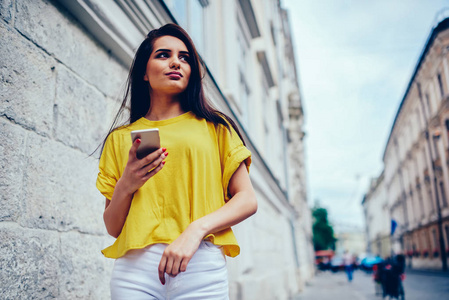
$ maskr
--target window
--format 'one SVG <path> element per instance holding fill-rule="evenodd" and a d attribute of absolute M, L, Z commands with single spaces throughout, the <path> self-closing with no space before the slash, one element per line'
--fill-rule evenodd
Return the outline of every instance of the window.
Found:
<path fill-rule="evenodd" d="M 432 229 L 433 245 L 433 249 L 437 249 L 438 247 L 437 234 L 435 229 Z"/>
<path fill-rule="evenodd" d="M 440 92 L 442 99 L 444 96 L 444 89 L 442 81 L 441 75 L 439 72 L 437 75 L 438 83 Z"/>
<path fill-rule="evenodd" d="M 416 191 L 418 192 L 418 197 L 421 210 L 421 219 L 425 218 L 424 217 L 424 204 L 423 199 L 421 193 L 421 191 L 420 190 Z"/>
<path fill-rule="evenodd" d="M 431 107 L 429 95 L 427 92 L 425 95 L 426 102 L 427 118 L 428 120 L 430 117 L 431 111 Z"/>
<path fill-rule="evenodd" d="M 239 96 L 238 94 L 242 113 L 242 119 L 243 123 L 247 126 L 250 126 L 249 115 L 248 117 L 249 112 L 248 105 L 249 91 L 249 87 L 241 70 L 240 73 L 240 79 Z"/>
<path fill-rule="evenodd" d="M 187 28 L 188 23 L 187 18 L 187 10 L 186 1 L 184 0 L 172 0 L 171 5 L 168 5 L 172 8 L 172 12 L 176 18 L 179 25 L 185 28 Z"/>
<path fill-rule="evenodd" d="M 421 249 L 419 250 L 423 251 L 421 250 L 427 249 L 426 235 L 424 231 L 423 231 L 421 235 Z"/>
<path fill-rule="evenodd" d="M 446 246 L 449 245 L 449 225 L 445 225 L 445 229 L 446 241 Z"/>
<path fill-rule="evenodd" d="M 189 25 L 188 27 L 191 34 L 196 47 L 204 54 L 204 30 L 203 32 L 204 24 L 204 16 L 203 5 L 204 7 L 208 4 L 203 1 L 195 0 L 190 0 L 189 3 L 190 3 L 189 12 L 190 12 L 189 17 Z"/>
<path fill-rule="evenodd" d="M 430 214 L 432 214 L 436 211 L 435 210 L 432 194 L 430 185 L 428 185 L 427 188 L 429 200 L 430 206 L 430 210 L 431 208 Z"/>
<path fill-rule="evenodd" d="M 241 111 L 243 124 L 244 123 L 247 127 L 251 125 L 249 114 L 249 100 L 250 90 L 246 76 L 248 73 L 248 59 L 249 43 L 244 34 L 240 29 L 237 33 L 238 59 L 238 66 L 240 78 L 239 83 L 239 92 L 238 97 L 239 107 Z"/>
<path fill-rule="evenodd" d="M 413 214 L 413 221 L 418 222 L 420 218 L 419 215 L 419 204 L 418 191 L 413 192 L 411 189 L 410 193 L 411 203 Z"/>
<path fill-rule="evenodd" d="M 208 0 L 167 0 L 166 2 L 168 7 L 170 8 L 177 21 L 189 34 L 193 40 L 197 49 L 198 53 L 204 54 L 205 47 L 204 42 L 204 9 L 208 4 Z"/>
<path fill-rule="evenodd" d="M 269 123 L 268 123 L 270 119 L 269 96 L 269 89 L 268 84 L 265 78 L 265 76 L 262 76 L 262 89 L 263 117 L 263 121 L 265 136 L 265 142 L 264 149 L 265 147 L 266 158 L 272 157 L 271 156 L 271 151 L 273 148 L 271 144 L 270 146 L 270 136 Z"/>
<path fill-rule="evenodd" d="M 441 195 L 443 206 L 443 207 L 447 207 L 448 205 L 445 192 L 444 184 L 441 180 L 439 184 L 440 186 Z"/>

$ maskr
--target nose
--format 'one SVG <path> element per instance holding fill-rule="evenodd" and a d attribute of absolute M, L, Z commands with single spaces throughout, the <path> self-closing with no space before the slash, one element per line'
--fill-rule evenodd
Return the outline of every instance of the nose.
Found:
<path fill-rule="evenodd" d="M 170 64 L 170 68 L 178 69 L 180 66 L 180 62 L 178 58 L 176 57 L 174 57 L 171 62 Z"/>

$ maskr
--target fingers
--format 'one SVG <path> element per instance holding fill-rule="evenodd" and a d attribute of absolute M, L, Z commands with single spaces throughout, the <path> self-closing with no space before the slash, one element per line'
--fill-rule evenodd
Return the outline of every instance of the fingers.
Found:
<path fill-rule="evenodd" d="M 139 166 L 140 168 L 144 168 L 149 166 L 152 165 L 152 167 L 146 171 L 149 171 L 150 169 L 155 167 L 164 159 L 168 156 L 168 152 L 166 152 L 166 148 L 161 148 L 157 150 L 146 156 L 140 160 L 139 161 Z"/>
<path fill-rule="evenodd" d="M 135 142 L 133 142 L 129 152 L 129 160 L 133 159 L 137 159 L 136 154 L 137 156 L 137 151 L 139 144 L 140 146 L 141 140 L 142 139 L 138 138 L 133 141 Z"/>
<path fill-rule="evenodd" d="M 181 265 L 180 264 L 179 271 L 181 272 L 185 272 L 187 269 L 187 265 L 189 264 L 191 257 L 187 257 L 183 259 Z"/>
<path fill-rule="evenodd" d="M 166 250 L 163 254 L 159 265 L 158 270 L 160 282 L 164 285 L 165 283 L 165 274 L 173 277 L 177 276 L 180 272 L 184 272 L 186 270 L 188 262 L 190 261 L 190 258 L 185 257 L 176 254 L 171 251 Z"/>
<path fill-rule="evenodd" d="M 164 152 L 158 156 L 152 160 L 152 161 L 147 164 L 143 166 L 142 165 L 142 169 L 145 173 L 156 167 L 168 156 L 168 152 Z"/>
<path fill-rule="evenodd" d="M 160 282 L 163 284 L 161 285 L 165 285 L 165 272 L 167 260 L 167 257 L 164 255 L 163 255 L 160 262 L 158 269 L 159 276 Z"/>
<path fill-rule="evenodd" d="M 173 277 L 177 276 L 180 272 L 180 268 L 181 260 L 179 257 L 179 259 L 175 259 L 173 262 L 173 263 L 170 273 L 169 271 L 169 275 L 173 276 Z M 169 268 L 168 270 L 170 270 Z"/>
<path fill-rule="evenodd" d="M 146 181 L 157 173 L 162 169 L 166 162 L 164 161 L 162 161 L 157 167 L 153 169 L 149 172 L 147 170 L 147 172 L 144 177 L 141 178 L 145 181 Z"/>
<path fill-rule="evenodd" d="M 182 261 L 182 262 L 179 269 L 181 273 L 182 272 L 185 272 L 187 268 L 187 266 L 190 260 L 190 258 L 184 258 Z"/>

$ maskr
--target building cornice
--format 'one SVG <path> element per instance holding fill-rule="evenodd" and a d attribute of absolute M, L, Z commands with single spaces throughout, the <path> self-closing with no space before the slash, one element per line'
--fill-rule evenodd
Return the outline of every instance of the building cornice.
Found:
<path fill-rule="evenodd" d="M 437 24 L 432 30 L 423 49 L 419 59 L 416 65 L 413 73 L 405 92 L 402 100 L 400 104 L 393 122 L 386 145 L 383 156 L 383 160 L 385 160 L 385 156 L 392 137 L 392 134 L 398 121 L 398 120 L 410 91 L 411 90 L 420 70 L 424 64 L 425 60 L 436 40 L 439 33 L 449 28 L 449 18 L 446 18 Z"/>

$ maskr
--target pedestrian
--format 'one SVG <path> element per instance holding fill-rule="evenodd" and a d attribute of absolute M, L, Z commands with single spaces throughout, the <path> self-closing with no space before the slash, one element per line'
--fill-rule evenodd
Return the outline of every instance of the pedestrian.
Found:
<path fill-rule="evenodd" d="M 115 259 L 110 285 L 112 299 L 189 299 L 228 299 L 228 285 L 225 255 L 235 257 L 241 252 L 231 228 L 257 211 L 257 203 L 248 172 L 251 161 L 251 153 L 245 146 L 238 129 L 231 119 L 211 106 L 203 93 L 201 63 L 192 40 L 182 28 L 174 24 L 168 24 L 150 31 L 137 50 L 129 73 L 125 95 L 120 109 L 104 142 L 100 160 L 97 187 L 106 198 L 104 220 L 108 233 L 116 238 L 114 244 L 101 251 L 105 256 Z M 131 140 L 130 131 L 158 127 L 162 147 L 140 159 L 135 156 L 141 139 Z M 117 127 L 117 123 L 128 107 L 131 116 L 125 125 Z"/>
<path fill-rule="evenodd" d="M 343 261 L 345 269 L 346 275 L 347 273 L 348 282 L 352 282 L 353 278 L 353 267 L 354 261 L 353 256 L 347 251 L 349 250 L 345 250 L 343 257 Z"/>

